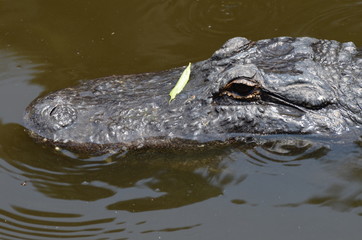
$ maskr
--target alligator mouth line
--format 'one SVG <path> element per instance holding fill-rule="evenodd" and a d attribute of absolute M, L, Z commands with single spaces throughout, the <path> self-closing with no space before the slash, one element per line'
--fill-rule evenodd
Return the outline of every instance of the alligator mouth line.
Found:
<path fill-rule="evenodd" d="M 291 115 L 295 116 L 299 116 L 300 117 L 306 113 L 307 111 L 296 105 L 288 102 L 284 100 L 284 99 L 277 96 L 269 95 L 262 93 L 260 99 L 256 100 L 236 99 L 226 95 L 222 96 L 217 96 L 213 99 L 214 105 L 233 106 L 238 106 L 254 104 L 255 105 L 260 105 L 281 106 L 285 106 L 290 109 L 294 109 L 294 114 Z M 290 111 L 289 113 L 286 115 L 290 115 Z"/>
<path fill-rule="evenodd" d="M 276 95 L 278 94 L 271 93 L 267 91 L 263 91 L 262 95 L 262 99 L 266 102 L 271 102 L 282 105 L 290 107 L 298 110 L 302 112 L 303 113 L 307 112 L 299 106 L 295 104 L 289 102 L 284 99 L 280 96 Z"/>
<path fill-rule="evenodd" d="M 295 108 L 303 112 L 306 112 L 306 110 L 304 109 L 317 111 L 322 109 L 328 106 L 333 103 L 327 101 L 320 104 L 311 106 L 294 103 L 291 102 L 287 100 L 283 97 L 277 94 L 276 94 L 264 89 L 263 92 L 264 96 L 264 100 L 273 102 Z"/>

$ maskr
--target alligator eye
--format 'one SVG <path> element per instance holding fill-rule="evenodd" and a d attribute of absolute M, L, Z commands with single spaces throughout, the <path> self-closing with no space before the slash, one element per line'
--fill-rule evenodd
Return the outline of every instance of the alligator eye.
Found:
<path fill-rule="evenodd" d="M 221 93 L 221 95 L 226 95 L 233 98 L 238 99 L 255 99 L 259 94 L 260 93 L 257 84 L 243 79 L 237 79 L 239 80 L 234 80 L 228 83 L 223 89 Z"/>

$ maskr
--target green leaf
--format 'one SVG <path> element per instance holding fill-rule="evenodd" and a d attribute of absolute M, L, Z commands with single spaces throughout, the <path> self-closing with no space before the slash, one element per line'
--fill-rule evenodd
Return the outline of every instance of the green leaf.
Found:
<path fill-rule="evenodd" d="M 170 91 L 169 96 L 170 94 L 170 98 L 169 102 L 171 102 L 176 96 L 177 95 L 181 92 L 186 85 L 189 80 L 190 75 L 191 71 L 191 63 L 189 63 L 189 64 L 185 69 L 179 79 L 174 88 Z"/>

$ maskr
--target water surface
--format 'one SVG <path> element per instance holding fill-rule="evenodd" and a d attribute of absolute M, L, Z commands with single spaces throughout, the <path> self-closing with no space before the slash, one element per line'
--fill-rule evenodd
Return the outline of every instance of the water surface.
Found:
<path fill-rule="evenodd" d="M 354 42 L 362 47 L 362 1 L 307 0 L 303 1 L 269 0 L 221 1 L 208 0 L 90 1 L 0 0 L 0 238 L 7 239 L 236 239 L 360 239 L 362 219 L 362 141 L 333 140 L 296 136 L 275 136 L 261 144 L 247 143 L 221 147 L 206 147 L 198 151 L 146 150 L 96 157 L 82 157 L 66 152 L 60 152 L 35 144 L 26 134 L 22 125 L 22 115 L 26 106 L 36 97 L 54 90 L 74 85 L 81 80 L 111 75 L 163 70 L 208 58 L 226 40 L 235 36 L 242 36 L 255 40 L 279 36 L 305 36 Z"/>

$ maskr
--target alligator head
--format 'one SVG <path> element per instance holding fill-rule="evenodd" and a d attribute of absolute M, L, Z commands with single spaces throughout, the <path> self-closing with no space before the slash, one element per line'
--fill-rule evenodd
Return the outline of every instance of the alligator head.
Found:
<path fill-rule="evenodd" d="M 362 122 L 361 108 L 362 104 L 362 59 L 354 44 L 308 38 L 298 38 L 282 37 L 254 42 L 238 37 L 229 40 L 207 60 L 193 64 L 189 82 L 184 90 L 170 103 L 168 94 L 182 73 L 183 68 L 177 68 L 161 72 L 109 77 L 86 81 L 75 87 L 57 91 L 33 101 L 26 110 L 24 118 L 25 124 L 31 135 L 39 140 L 72 150 L 90 153 L 99 153 L 112 149 L 151 146 L 178 146 L 192 142 L 226 141 L 250 134 L 254 135 L 277 134 L 338 134 L 351 131 L 358 131 Z"/>

